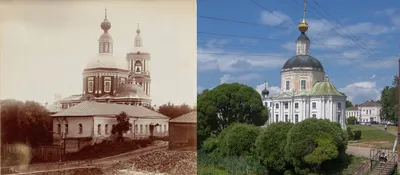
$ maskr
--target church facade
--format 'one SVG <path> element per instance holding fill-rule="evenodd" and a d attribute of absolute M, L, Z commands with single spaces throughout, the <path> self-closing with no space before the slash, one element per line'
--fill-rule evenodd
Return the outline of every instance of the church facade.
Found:
<path fill-rule="evenodd" d="M 344 129 L 346 127 L 345 108 L 346 96 L 337 90 L 335 86 L 330 82 L 328 77 L 325 73 L 323 66 L 318 59 L 315 58 L 310 55 L 310 40 L 306 34 L 308 26 L 304 17 L 298 28 L 301 32 L 296 42 L 296 55 L 285 62 L 281 71 L 281 92 L 277 95 L 273 96 L 269 96 L 269 92 L 265 83 L 265 88 L 262 92 L 263 103 L 269 108 L 269 118 L 266 125 L 277 122 L 290 122 L 297 123 L 309 118 L 327 119 L 334 122 L 338 122 Z"/>
<path fill-rule="evenodd" d="M 81 94 L 72 95 L 68 97 L 61 99 L 60 102 L 62 109 L 66 109 L 75 105 L 83 101 L 91 101 L 102 102 L 140 106 L 151 107 L 150 88 L 151 80 L 149 66 L 151 57 L 149 52 L 147 52 L 143 46 L 143 41 L 140 35 L 141 32 L 138 25 L 133 45 L 134 45 L 133 49 L 126 54 L 125 60 L 123 60 L 113 54 L 113 39 L 109 31 L 111 28 L 111 24 L 108 20 L 106 11 L 105 19 L 100 26 L 103 32 L 98 41 L 98 54 L 89 61 L 83 71 L 82 76 L 83 85 Z"/>

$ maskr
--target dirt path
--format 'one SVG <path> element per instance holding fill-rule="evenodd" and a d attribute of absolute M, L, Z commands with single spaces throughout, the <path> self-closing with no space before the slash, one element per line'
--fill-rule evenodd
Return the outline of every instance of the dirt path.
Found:
<path fill-rule="evenodd" d="M 67 162 L 61 163 L 56 162 L 52 163 L 35 164 L 15 166 L 11 167 L 11 171 L 12 170 L 16 172 L 25 172 L 38 171 L 49 170 L 67 168 L 81 167 L 88 166 L 94 166 L 101 167 L 101 166 L 106 164 L 110 164 L 122 161 L 128 160 L 133 157 L 132 156 L 143 153 L 158 150 L 166 150 L 168 147 L 167 143 L 163 142 L 165 143 L 153 145 L 148 147 L 117 155 L 103 158 L 90 160 L 74 161 Z"/>
<path fill-rule="evenodd" d="M 370 157 L 370 152 L 371 148 L 360 147 L 352 146 L 348 146 L 346 152 L 348 154 L 350 154 L 356 156 L 368 158 Z"/>
<path fill-rule="evenodd" d="M 373 127 L 380 130 L 385 131 L 384 127 L 383 125 L 372 125 L 372 127 Z M 388 130 L 385 132 L 387 132 L 393 135 L 397 136 L 397 132 L 392 130 Z"/>

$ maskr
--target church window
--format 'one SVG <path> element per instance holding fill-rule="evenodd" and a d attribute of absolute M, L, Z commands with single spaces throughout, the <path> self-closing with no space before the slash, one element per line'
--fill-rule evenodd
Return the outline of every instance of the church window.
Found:
<path fill-rule="evenodd" d="M 288 90 L 290 89 L 289 82 L 289 81 L 284 82 L 287 84 L 285 86 L 287 91 Z"/>
<path fill-rule="evenodd" d="M 295 114 L 295 123 L 298 123 L 298 114 Z"/>
<path fill-rule="evenodd" d="M 264 105 L 267 106 L 268 106 L 268 102 L 265 102 Z"/>
<path fill-rule="evenodd" d="M 301 80 L 301 90 L 305 90 L 306 88 L 306 80 Z"/>
<path fill-rule="evenodd" d="M 105 51 L 103 52 L 107 52 L 105 53 L 109 52 L 109 43 L 105 43 L 105 50 L 104 48 Z"/>
<path fill-rule="evenodd" d="M 108 134 L 108 124 L 105 124 L 105 134 Z"/>
<path fill-rule="evenodd" d="M 136 133 L 139 133 L 139 129 L 137 124 L 135 125 Z"/>
<path fill-rule="evenodd" d="M 79 124 L 79 134 L 82 134 L 83 132 L 83 128 L 82 124 Z"/>
<path fill-rule="evenodd" d="M 341 121 L 341 116 L 342 115 L 338 114 L 338 118 L 337 119 L 339 124 Z"/>
<path fill-rule="evenodd" d="M 140 132 L 142 135 L 143 131 L 143 127 L 144 126 L 140 125 Z"/>
<path fill-rule="evenodd" d="M 285 110 L 286 109 L 288 109 L 288 103 L 284 103 Z"/>
<path fill-rule="evenodd" d="M 65 124 L 65 134 L 68 134 L 68 124 Z"/>
<path fill-rule="evenodd" d="M 276 109 L 280 108 L 279 107 L 279 104 L 278 103 L 275 105 Z"/>
<path fill-rule="evenodd" d="M 279 116 L 280 115 L 276 114 L 276 122 L 279 122 Z"/>
<path fill-rule="evenodd" d="M 288 122 L 288 115 L 286 113 L 285 118 L 285 122 Z"/>
<path fill-rule="evenodd" d="M 295 104 L 295 109 L 298 109 L 299 106 L 298 105 L 300 104 L 296 103 Z"/>
<path fill-rule="evenodd" d="M 313 102 L 312 105 L 312 109 L 316 109 L 316 102 Z"/>
<path fill-rule="evenodd" d="M 338 109 L 341 109 L 341 103 L 338 103 Z"/>
<path fill-rule="evenodd" d="M 101 132 L 101 124 L 98 124 L 98 133 L 100 136 Z"/>
<path fill-rule="evenodd" d="M 164 128 L 164 132 L 167 132 L 167 127 L 165 123 Z"/>
<path fill-rule="evenodd" d="M 148 125 L 145 125 L 145 132 L 147 135 L 148 131 Z"/>
<path fill-rule="evenodd" d="M 108 93 L 109 92 L 111 91 L 111 77 L 105 77 L 104 80 L 104 92 Z"/>
<path fill-rule="evenodd" d="M 87 87 L 88 85 L 88 92 L 91 93 L 93 92 L 94 86 L 93 88 L 94 84 L 93 77 L 89 77 L 91 78 L 88 78 Z"/>
<path fill-rule="evenodd" d="M 119 84 L 125 84 L 125 78 L 121 78 L 120 81 L 121 83 Z"/>
<path fill-rule="evenodd" d="M 316 118 L 316 114 L 312 114 L 312 117 L 315 118 Z"/>
<path fill-rule="evenodd" d="M 61 124 L 58 124 L 57 127 L 57 133 L 60 134 L 61 134 Z"/>

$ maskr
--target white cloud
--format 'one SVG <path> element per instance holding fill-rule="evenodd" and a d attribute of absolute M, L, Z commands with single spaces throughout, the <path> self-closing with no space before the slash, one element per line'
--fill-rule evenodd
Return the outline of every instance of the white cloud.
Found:
<path fill-rule="evenodd" d="M 269 96 L 274 96 L 280 93 L 281 89 L 281 88 L 277 86 L 271 86 L 270 88 L 268 82 L 267 85 L 267 89 L 270 93 L 269 92 Z M 260 84 L 255 87 L 255 90 L 261 94 L 262 90 L 266 89 L 265 88 L 264 82 L 263 84 Z"/>
<path fill-rule="evenodd" d="M 373 14 L 378 15 L 384 15 L 389 17 L 391 22 L 392 22 L 392 24 L 398 28 L 399 26 L 400 28 L 400 9 L 392 8 L 387 8 L 389 9 L 379 10 L 381 11 L 377 11 Z"/>
<path fill-rule="evenodd" d="M 357 82 L 350 84 L 343 88 L 339 88 L 339 92 L 340 91 L 346 94 L 348 99 L 349 100 L 353 102 L 353 104 L 358 104 L 368 100 L 376 100 L 380 99 L 381 89 L 380 90 L 377 86 L 376 88 L 376 82 L 365 81 L 363 82 Z"/>
<path fill-rule="evenodd" d="M 261 22 L 266 25 L 273 26 L 277 26 L 284 23 L 286 22 L 285 21 L 290 22 L 292 22 L 292 21 L 291 17 L 287 15 L 282 12 L 278 11 L 274 11 L 273 14 L 267 11 L 262 11 L 260 15 L 261 19 Z M 280 18 L 276 17 L 279 16 Z M 284 21 L 282 20 L 286 20 Z"/>
<path fill-rule="evenodd" d="M 262 78 L 260 74 L 252 73 L 248 73 L 250 74 L 245 74 L 237 76 L 232 76 L 231 74 L 227 74 L 223 75 L 220 79 L 220 82 L 221 84 L 226 83 L 233 83 L 237 82 L 240 83 L 244 83 L 254 79 Z"/>
<path fill-rule="evenodd" d="M 277 68 L 282 66 L 288 58 L 287 56 L 281 54 L 275 53 L 263 53 L 251 55 L 251 54 L 238 51 L 226 51 L 222 49 L 214 48 L 198 48 L 198 56 L 197 61 L 198 71 L 201 72 L 214 70 L 218 70 L 222 72 L 237 72 L 250 70 L 254 70 L 266 68 Z"/>
<path fill-rule="evenodd" d="M 370 79 L 372 79 L 376 78 L 376 75 L 375 74 L 371 76 Z"/>
<path fill-rule="evenodd" d="M 359 23 L 352 25 L 346 27 L 347 30 L 341 29 L 343 30 L 340 31 L 345 31 L 345 33 L 341 32 L 342 34 L 348 34 L 347 29 L 348 30 L 353 34 L 362 34 L 377 35 L 384 34 L 390 32 L 392 29 L 386 26 L 382 25 L 375 24 L 368 22 L 361 22 L 363 23 Z M 340 32 L 339 30 L 338 30 L 337 30 L 339 34 Z"/>

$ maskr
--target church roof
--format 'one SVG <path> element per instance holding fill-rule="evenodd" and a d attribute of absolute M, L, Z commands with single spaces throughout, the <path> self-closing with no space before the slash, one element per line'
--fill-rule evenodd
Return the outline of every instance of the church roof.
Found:
<path fill-rule="evenodd" d="M 332 83 L 328 81 L 323 81 L 325 82 L 318 82 L 314 84 L 309 94 L 311 96 L 345 96 L 344 94 L 340 93 Z"/>
<path fill-rule="evenodd" d="M 143 90 L 139 85 L 135 84 L 123 84 L 119 86 L 115 92 L 115 97 L 122 98 L 149 98 L 149 97 Z"/>
<path fill-rule="evenodd" d="M 297 55 L 287 60 L 282 69 L 289 69 L 298 67 L 299 68 L 311 68 L 318 69 L 322 71 L 325 69 L 323 67 L 319 60 L 309 55 Z"/>
<path fill-rule="evenodd" d="M 117 115 L 124 111 L 127 115 L 131 117 L 148 118 L 154 118 L 169 119 L 169 117 L 144 107 L 140 106 L 135 106 L 119 104 L 105 103 L 101 103 L 89 101 L 85 101 L 62 111 L 56 114 L 52 115 L 52 117 L 73 117 L 94 116 L 98 116 Z"/>
<path fill-rule="evenodd" d="M 89 69 L 104 68 L 115 69 L 128 70 L 128 65 L 127 65 L 125 60 L 121 58 L 115 56 L 109 53 L 99 53 L 97 56 L 92 58 L 88 63 L 85 68 L 85 69 Z"/>
<path fill-rule="evenodd" d="M 188 113 L 187 113 L 183 115 L 170 120 L 171 123 L 197 123 L 197 111 L 193 111 Z"/>
<path fill-rule="evenodd" d="M 359 105 L 359 106 L 364 107 L 370 107 L 377 106 L 381 106 L 381 104 L 375 101 L 371 100 L 372 101 L 367 101 Z"/>
<path fill-rule="evenodd" d="M 301 33 L 297 40 L 298 41 L 310 41 L 310 40 L 306 34 L 305 33 Z"/>

